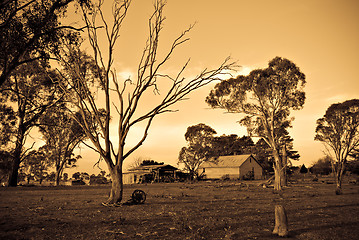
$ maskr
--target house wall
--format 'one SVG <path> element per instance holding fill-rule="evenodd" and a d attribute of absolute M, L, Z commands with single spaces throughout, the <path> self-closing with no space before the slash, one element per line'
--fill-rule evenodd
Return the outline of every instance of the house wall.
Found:
<path fill-rule="evenodd" d="M 253 158 L 249 158 L 240 166 L 242 167 L 209 167 L 205 168 L 204 167 L 205 171 L 204 173 L 207 179 L 219 179 L 227 175 L 231 179 L 242 179 L 248 172 L 253 171 L 254 171 L 254 179 L 263 179 L 263 170 L 261 166 Z M 203 168 L 199 168 L 197 173 L 201 174 L 203 172 Z"/>
<path fill-rule="evenodd" d="M 135 179 L 135 174 L 133 173 L 124 173 L 123 176 L 123 184 L 131 184 L 135 183 L 134 177 Z"/>
<path fill-rule="evenodd" d="M 239 168 L 237 167 L 211 167 L 209 168 L 205 168 L 205 172 L 204 173 L 207 179 L 219 179 L 227 175 L 228 175 L 229 178 L 234 179 L 238 179 L 239 177 Z M 203 168 L 199 168 L 199 173 L 201 173 L 203 172 Z"/>
<path fill-rule="evenodd" d="M 240 178 L 242 179 L 248 172 L 253 171 L 254 171 L 254 179 L 262 179 L 263 177 L 263 170 L 261 166 L 252 158 L 249 158 L 241 165 L 240 170 Z"/>

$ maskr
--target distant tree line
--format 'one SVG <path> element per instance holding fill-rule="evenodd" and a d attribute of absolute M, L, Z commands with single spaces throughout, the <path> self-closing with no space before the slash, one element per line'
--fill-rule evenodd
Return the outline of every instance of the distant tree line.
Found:
<path fill-rule="evenodd" d="M 308 168 L 309 172 L 319 175 L 328 175 L 332 173 L 333 173 L 332 165 L 333 159 L 329 156 L 325 156 L 319 159 Z M 344 173 L 349 173 L 355 175 L 359 175 L 359 158 L 353 158 L 345 164 L 345 168 Z M 335 168 L 337 167 L 336 165 Z"/>

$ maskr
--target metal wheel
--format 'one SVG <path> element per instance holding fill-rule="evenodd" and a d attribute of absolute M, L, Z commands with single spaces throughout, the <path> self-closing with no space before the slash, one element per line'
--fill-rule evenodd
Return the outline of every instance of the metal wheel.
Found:
<path fill-rule="evenodd" d="M 140 190 L 135 190 L 132 194 L 132 196 L 131 196 L 134 203 L 136 204 L 140 204 L 144 203 L 146 199 L 146 195 L 144 191 Z"/>

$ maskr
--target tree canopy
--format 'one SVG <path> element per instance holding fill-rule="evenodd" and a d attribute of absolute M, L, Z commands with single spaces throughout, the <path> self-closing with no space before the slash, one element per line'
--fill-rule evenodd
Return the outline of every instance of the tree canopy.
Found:
<path fill-rule="evenodd" d="M 341 103 L 337 103 L 330 105 L 324 116 L 316 121 L 317 123 L 315 139 L 322 142 L 327 146 L 328 154 L 334 153 L 332 164 L 336 178 L 337 188 L 337 194 L 342 194 L 341 185 L 342 178 L 344 171 L 346 162 L 359 150 L 359 99 L 352 99 Z"/>
<path fill-rule="evenodd" d="M 16 118 L 16 125 L 12 124 L 11 127 L 5 128 L 5 133 L 10 140 L 15 143 L 10 146 L 12 159 L 12 168 L 9 180 L 9 186 L 16 186 L 17 182 L 17 176 L 20 163 L 24 158 L 28 149 L 24 149 L 26 138 L 33 127 L 38 126 L 40 117 L 43 115 L 48 108 L 58 103 L 62 97 L 59 93 L 55 83 L 58 76 L 56 72 L 48 67 L 43 67 L 38 61 L 34 61 L 19 66 L 17 71 L 9 78 L 3 86 L 4 87 L 0 92 L 0 98 L 2 102 L 6 102 L 7 108 L 6 114 L 9 114 L 8 119 L 13 119 L 14 115 Z"/>
<path fill-rule="evenodd" d="M 15 69 L 25 63 L 37 60 L 41 60 L 45 65 L 52 52 L 56 52 L 61 38 L 65 34 L 64 29 L 71 30 L 80 30 L 70 26 L 62 25 L 60 21 L 61 17 L 65 16 L 68 5 L 72 2 L 78 2 L 79 4 L 88 6 L 90 0 L 5 0 L 0 2 L 0 86 L 5 82 Z M 69 32 L 66 34 L 73 34 Z"/>
<path fill-rule="evenodd" d="M 181 149 L 179 154 L 178 161 L 179 163 L 183 163 L 185 165 L 185 169 L 189 171 L 191 178 L 198 177 L 197 171 L 199 166 L 204 162 L 209 161 L 215 154 L 216 150 L 213 146 L 213 138 L 216 131 L 209 126 L 202 123 L 196 125 L 188 127 L 185 136 L 186 141 L 188 146 Z"/>
<path fill-rule="evenodd" d="M 231 78 L 216 84 L 214 88 L 206 98 L 206 102 L 213 108 L 222 108 L 233 113 L 242 113 L 246 115 L 240 120 L 240 124 L 246 126 L 250 136 L 257 136 L 263 138 L 271 148 L 276 167 L 276 189 L 280 188 L 277 180 L 281 178 L 278 174 L 284 170 L 286 163 L 286 157 L 282 157 L 281 151 L 286 152 L 283 148 L 287 144 L 288 134 L 287 128 L 291 126 L 290 110 L 297 110 L 302 109 L 305 101 L 305 93 L 303 89 L 306 82 L 305 76 L 295 64 L 286 58 L 276 57 L 269 62 L 268 68 L 252 70 L 248 76 L 239 75 L 235 78 Z"/>
<path fill-rule="evenodd" d="M 86 139 L 86 135 L 81 127 L 70 115 L 66 110 L 63 104 L 59 104 L 48 109 L 45 114 L 41 117 L 40 122 L 40 132 L 42 133 L 45 144 L 44 148 L 46 151 L 47 157 L 52 159 L 54 163 L 56 173 L 55 182 L 58 186 L 62 173 L 65 168 L 73 167 L 77 161 L 81 156 L 74 156 L 73 151 L 80 143 Z"/>
<path fill-rule="evenodd" d="M 332 160 L 330 156 L 325 156 L 319 159 L 310 167 L 310 171 L 315 174 L 327 175 L 331 173 L 332 171 L 332 169 L 331 164 Z"/>

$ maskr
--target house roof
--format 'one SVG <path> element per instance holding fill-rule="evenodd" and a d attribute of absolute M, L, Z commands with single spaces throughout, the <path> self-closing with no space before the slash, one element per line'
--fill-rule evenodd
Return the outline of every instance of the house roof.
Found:
<path fill-rule="evenodd" d="M 133 168 L 132 168 L 127 171 L 132 172 L 147 171 L 151 171 L 159 169 L 170 170 L 177 170 L 177 168 L 172 166 L 168 164 L 163 164 L 159 165 L 146 165 Z"/>
<path fill-rule="evenodd" d="M 251 155 L 253 154 L 246 154 L 242 155 L 238 155 L 224 156 L 220 156 L 216 159 L 213 161 L 209 162 L 205 162 L 202 164 L 201 164 L 200 168 L 219 167 L 240 167 L 246 160 L 252 156 L 254 160 L 254 157 Z"/>

